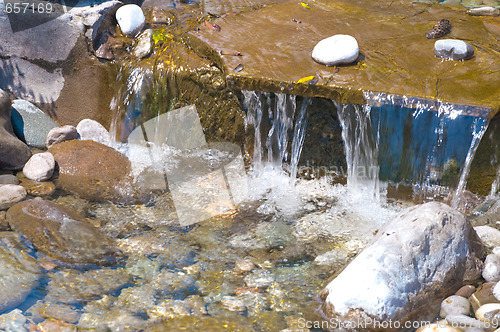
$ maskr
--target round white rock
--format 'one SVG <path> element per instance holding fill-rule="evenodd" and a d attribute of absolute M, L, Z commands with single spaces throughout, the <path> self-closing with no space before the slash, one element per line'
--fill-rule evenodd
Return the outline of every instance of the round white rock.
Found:
<path fill-rule="evenodd" d="M 129 37 L 135 37 L 142 29 L 146 23 L 144 14 L 141 8 L 134 4 L 128 4 L 119 8 L 116 12 L 116 19 L 120 28 L 123 33 Z"/>
<path fill-rule="evenodd" d="M 328 38 L 324 39 L 317 43 L 312 52 L 312 58 L 317 62 L 329 66 L 333 66 L 341 64 L 349 64 L 355 61 L 359 55 L 359 47 L 356 39 L 352 36 L 339 34 L 340 35 L 335 35 Z"/>

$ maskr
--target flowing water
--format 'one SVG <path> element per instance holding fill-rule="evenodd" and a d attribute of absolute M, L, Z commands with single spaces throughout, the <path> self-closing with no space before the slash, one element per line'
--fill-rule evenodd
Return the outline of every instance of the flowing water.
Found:
<path fill-rule="evenodd" d="M 297 328 L 301 319 L 319 320 L 317 294 L 373 237 L 379 227 L 413 202 L 386 199 L 388 184 L 412 186 L 414 198 L 431 200 L 454 192 L 453 205 L 458 206 L 475 153 L 488 125 L 486 118 L 467 115 L 467 109 L 459 106 L 375 93 L 366 93 L 367 105 L 344 105 L 334 101 L 269 92 L 241 91 L 240 101 L 245 114 L 246 136 L 251 143 L 246 146 L 207 139 L 200 111 L 192 105 L 174 109 L 176 86 L 156 84 L 157 72 L 125 64 L 118 69 L 117 77 L 120 87 L 111 106 L 116 113 L 110 130 L 116 140 L 111 145 L 131 159 L 136 185 L 151 194 L 146 204 L 128 205 L 90 202 L 71 195 L 53 196 L 54 201 L 80 210 L 118 244 L 125 256 L 116 266 L 84 268 L 65 266 L 50 267 L 49 272 L 40 273 L 38 285 L 18 308 L 22 314 L 10 318 L 12 324 L 23 321 L 23 314 L 35 323 L 51 319 L 91 330 L 147 330 L 170 331 L 185 330 L 218 331 L 223 327 L 233 331 L 274 331 Z M 222 14 L 264 4 L 245 0 L 221 2 L 204 1 L 199 5 L 204 14 Z M 311 155 L 314 145 L 328 146 L 338 154 Z M 331 162 L 323 173 L 308 169 L 324 167 L 318 160 Z M 157 96 L 153 108 L 147 98 Z M 347 185 L 338 180 L 339 176 L 346 179 Z M 316 176 L 307 177 L 305 169 Z"/>

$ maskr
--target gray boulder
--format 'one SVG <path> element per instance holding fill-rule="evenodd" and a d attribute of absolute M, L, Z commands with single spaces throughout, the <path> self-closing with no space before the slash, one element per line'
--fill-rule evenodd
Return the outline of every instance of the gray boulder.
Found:
<path fill-rule="evenodd" d="M 351 323 L 354 328 L 360 322 L 396 320 L 401 322 L 421 317 L 439 310 L 439 302 L 434 301 L 456 292 L 465 282 L 472 282 L 480 278 L 482 261 L 478 258 L 483 256 L 483 245 L 471 226 L 459 212 L 442 203 L 432 202 L 410 208 L 382 226 L 371 244 L 362 251 L 320 294 L 323 300 L 322 313 L 330 319 Z M 369 324 L 361 329 L 366 331 L 376 330 L 374 326 Z"/>
<path fill-rule="evenodd" d="M 31 152 L 28 146 L 15 136 L 11 122 L 11 100 L 7 93 L 1 90 L 0 91 L 0 169 L 7 169 L 12 170 L 17 169 L 21 169 L 31 156 Z"/>
<path fill-rule="evenodd" d="M 11 115 L 12 123 L 15 134 L 29 146 L 41 149 L 45 149 L 45 142 L 48 132 L 52 129 L 59 126 L 53 120 L 37 107 L 28 101 L 17 99 L 12 105 L 12 113 Z"/>

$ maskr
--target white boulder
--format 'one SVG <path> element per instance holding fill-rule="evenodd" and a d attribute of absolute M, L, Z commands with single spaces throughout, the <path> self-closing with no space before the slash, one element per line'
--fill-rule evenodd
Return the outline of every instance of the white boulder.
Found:
<path fill-rule="evenodd" d="M 123 34 L 129 37 L 135 37 L 142 29 L 145 25 L 146 22 L 144 14 L 141 8 L 134 4 L 128 4 L 119 8 L 116 12 L 116 19 L 121 30 Z"/>
<path fill-rule="evenodd" d="M 323 299 L 322 312 L 326 317 L 354 325 L 361 321 L 368 322 L 394 320 L 407 321 L 420 310 L 434 309 L 435 299 L 455 291 L 464 283 L 477 281 L 480 277 L 482 261 L 478 258 L 482 256 L 484 249 L 480 240 L 472 227 L 459 212 L 444 204 L 436 202 L 432 202 L 410 208 L 382 226 L 370 245 L 363 250 L 319 295 Z M 365 331 L 372 330 L 374 326 L 364 326 Z"/>
<path fill-rule="evenodd" d="M 333 66 L 343 64 L 349 64 L 355 61 L 359 55 L 359 47 L 356 39 L 349 35 L 338 34 L 322 40 L 316 44 L 312 52 L 312 58 L 317 62 L 329 66 Z"/>

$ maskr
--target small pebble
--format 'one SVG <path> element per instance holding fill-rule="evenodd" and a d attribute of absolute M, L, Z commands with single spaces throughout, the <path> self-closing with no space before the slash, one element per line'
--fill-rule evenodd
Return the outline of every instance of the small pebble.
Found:
<path fill-rule="evenodd" d="M 19 181 L 17 177 L 12 174 L 4 174 L 0 175 L 0 185 L 9 184 L 13 184 L 15 185 L 19 184 Z"/>
<path fill-rule="evenodd" d="M 21 201 L 27 196 L 27 192 L 22 186 L 10 184 L 5 184 L 7 185 L 0 186 L 0 210 L 5 210 L 9 208 L 16 203 Z"/>
<path fill-rule="evenodd" d="M 452 295 L 442 301 L 441 305 L 440 316 L 443 318 L 447 318 L 448 315 L 468 315 L 470 312 L 470 304 L 468 300 L 462 296 Z"/>
<path fill-rule="evenodd" d="M 255 268 L 255 266 L 251 260 L 249 259 L 237 259 L 235 263 L 235 271 L 240 273 L 245 272 L 249 272 Z"/>
<path fill-rule="evenodd" d="M 482 274 L 483 277 L 486 281 L 495 282 L 500 280 L 500 257 L 494 254 L 489 254 L 486 258 L 484 264 L 484 268 Z"/>
<path fill-rule="evenodd" d="M 75 127 L 70 125 L 66 125 L 66 126 L 59 127 L 53 128 L 53 129 L 49 131 L 46 141 L 46 145 L 48 148 L 54 145 L 62 142 L 65 141 L 76 139 L 78 139 L 78 133 Z"/>
<path fill-rule="evenodd" d="M 466 285 L 462 287 L 455 293 L 455 295 L 465 297 L 463 298 L 468 298 L 474 293 L 476 289 L 474 286 L 470 285 Z"/>
<path fill-rule="evenodd" d="M 475 315 L 478 320 L 485 321 L 490 321 L 494 315 L 500 311 L 500 303 L 487 303 L 489 304 L 485 304 L 480 307 L 475 311 Z"/>
<path fill-rule="evenodd" d="M 49 152 L 45 152 L 33 155 L 24 166 L 23 171 L 24 175 L 29 179 L 39 182 L 47 180 L 51 178 L 53 174 L 55 167 L 55 160 L 53 155 Z"/>

